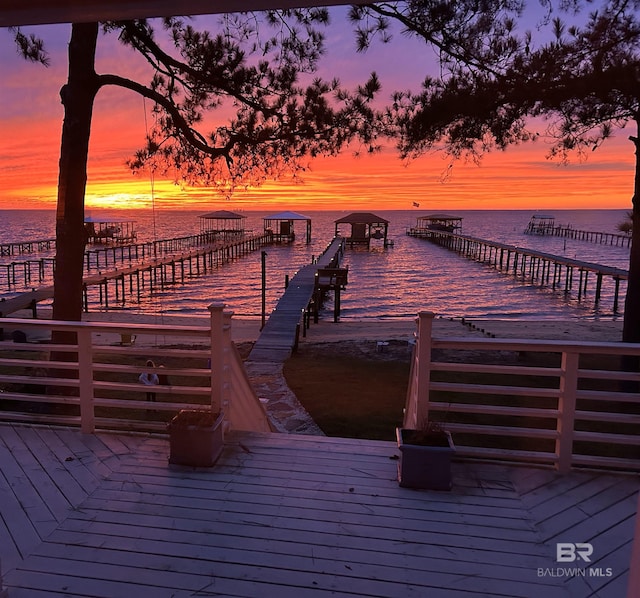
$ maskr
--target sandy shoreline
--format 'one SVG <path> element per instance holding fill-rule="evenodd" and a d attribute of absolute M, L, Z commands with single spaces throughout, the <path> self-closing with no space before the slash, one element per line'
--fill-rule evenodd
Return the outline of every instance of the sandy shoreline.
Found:
<path fill-rule="evenodd" d="M 481 320 L 467 319 L 463 322 L 458 319 L 435 318 L 433 322 L 433 335 L 437 337 L 453 337 L 470 336 L 481 337 L 538 339 L 549 340 L 575 340 L 601 342 L 613 342 L 620 341 L 622 337 L 622 321 L 544 320 Z M 307 333 L 307 341 L 330 342 L 352 339 L 373 340 L 383 340 L 411 338 L 416 330 L 416 324 L 414 318 L 401 321 L 363 322 L 323 322 L 312 326 Z"/>
<path fill-rule="evenodd" d="M 436 317 L 433 322 L 433 336 L 459 337 L 463 336 L 555 340 L 571 340 L 601 342 L 619 342 L 622 337 L 622 320 L 611 321 L 587 320 L 523 320 L 453 319 Z M 407 340 L 413 337 L 416 330 L 415 317 L 404 319 L 375 321 L 371 320 L 359 321 L 345 320 L 335 323 L 329 319 L 310 326 L 305 336 L 300 339 L 300 343 L 337 342 L 348 340 L 368 340 L 383 341 L 399 339 Z M 82 316 L 87 321 L 183 325 L 207 325 L 207 316 L 194 316 L 151 314 L 141 314 L 124 311 L 91 312 Z M 234 317 L 232 321 L 232 339 L 237 343 L 254 342 L 260 334 L 261 319 Z M 30 312 L 24 312 L 16 316 L 30 318 Z M 45 319 L 48 314 L 43 311 L 38 316 Z"/>

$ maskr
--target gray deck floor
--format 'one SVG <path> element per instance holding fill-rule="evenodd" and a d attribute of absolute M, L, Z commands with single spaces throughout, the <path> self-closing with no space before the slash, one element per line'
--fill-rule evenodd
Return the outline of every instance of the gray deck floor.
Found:
<path fill-rule="evenodd" d="M 71 429 L 0 424 L 0 559 L 9 598 L 51 596 L 114 597 L 223 596 L 298 598 L 330 596 L 390 597 L 624 597 L 639 485 L 638 478 L 580 472 L 561 477 L 549 470 L 467 462 L 457 464 L 452 492 L 418 491 L 399 487 L 396 480 L 397 450 L 393 443 L 277 434 L 265 435 L 235 433 L 229 436 L 223 456 L 213 469 L 198 470 L 167 465 L 167 439 L 102 433 L 90 436 Z M 592 563 L 556 563 L 556 542 L 590 542 L 593 546 Z M 587 571 L 586 576 L 565 574 L 577 568 Z"/>

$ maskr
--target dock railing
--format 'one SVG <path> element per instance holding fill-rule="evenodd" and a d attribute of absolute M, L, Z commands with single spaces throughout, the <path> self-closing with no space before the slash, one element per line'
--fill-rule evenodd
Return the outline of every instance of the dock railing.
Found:
<path fill-rule="evenodd" d="M 67 322 L 48 320 L 3 318 L 0 322 L 6 339 L 12 329 L 11 340 L 0 341 L 0 420 L 78 426 L 87 434 L 97 429 L 164 432 L 168 421 L 181 409 L 201 409 L 224 410 L 226 428 L 266 432 L 272 430 L 265 410 L 247 379 L 241 359 L 231 339 L 231 314 L 219 303 L 210 306 L 210 324 L 202 326 L 81 322 Z M 147 369 L 147 360 L 155 361 L 153 371 L 160 377 L 160 384 L 150 387 L 139 383 L 138 376 Z M 51 331 L 74 332 L 77 337 L 77 344 L 51 344 Z"/>
<path fill-rule="evenodd" d="M 640 373 L 624 365 L 640 359 L 640 344 L 621 343 L 599 343 L 485 338 L 432 338 L 433 313 L 421 312 L 418 317 L 418 329 L 404 418 L 404 427 L 420 427 L 430 420 L 439 421 L 453 434 L 457 455 L 550 465 L 563 473 L 576 466 L 597 467 L 640 472 Z"/>

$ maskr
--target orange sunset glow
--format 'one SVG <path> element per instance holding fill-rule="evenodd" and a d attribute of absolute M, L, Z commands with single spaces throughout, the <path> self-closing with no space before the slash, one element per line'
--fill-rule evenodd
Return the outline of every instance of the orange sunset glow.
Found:
<path fill-rule="evenodd" d="M 86 208 L 143 208 L 152 204 L 160 208 L 203 209 L 222 207 L 303 209 L 410 209 L 415 201 L 428 210 L 469 209 L 531 209 L 630 208 L 634 173 L 633 145 L 628 141 L 629 131 L 617 131 L 614 137 L 582 162 L 576 157 L 567 167 L 547 160 L 548 144 L 543 137 L 534 143 L 486 155 L 479 164 L 458 162 L 450 169 L 447 156 L 436 152 L 406 164 L 401 162 L 391 143 L 378 154 L 356 157 L 348 150 L 338 157 L 316 159 L 297 183 L 289 180 L 269 181 L 260 188 L 238 191 L 229 201 L 211 188 L 189 188 L 165 178 L 131 174 L 124 163 L 143 144 L 149 109 L 139 97 L 121 90 L 102 90 L 95 105 L 88 171 Z M 63 112 L 58 93 L 66 78 L 65 48 L 69 33 L 68 25 L 32 28 L 46 41 L 52 57 L 50 68 L 26 63 L 16 53 L 10 32 L 4 30 L 0 38 L 2 92 L 0 117 L 3 134 L 0 153 L 1 209 L 54 208 L 56 200 L 57 170 Z M 406 67 L 406 80 L 397 70 L 397 62 L 387 49 L 378 48 L 362 55 L 351 50 L 349 62 L 341 51 L 331 63 L 331 53 L 321 75 L 327 78 L 338 74 L 343 82 L 362 81 L 372 69 L 380 71 L 384 102 L 394 89 L 410 86 L 417 90 L 424 66 L 417 62 Z M 137 73 L 139 66 L 114 40 L 99 56 L 99 72 Z M 345 48 L 354 45 L 348 26 L 338 40 Z M 401 54 L 400 43 L 396 44 L 394 52 Z"/>

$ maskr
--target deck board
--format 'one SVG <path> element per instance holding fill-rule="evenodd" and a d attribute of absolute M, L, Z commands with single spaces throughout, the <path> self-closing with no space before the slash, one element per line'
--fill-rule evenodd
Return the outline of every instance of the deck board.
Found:
<path fill-rule="evenodd" d="M 7 565 L 30 553 L 32 549 L 40 543 L 42 538 L 54 529 L 58 521 L 51 507 L 57 507 L 67 510 L 70 505 L 62 499 L 58 501 L 55 486 L 51 492 L 52 485 L 42 465 L 35 458 L 29 446 L 14 429 L 9 429 L 0 438 L 0 460 L 1 466 L 0 485 L 0 512 L 7 534 L 2 536 L 4 541 L 0 542 L 0 555 L 2 562 Z"/>
<path fill-rule="evenodd" d="M 563 477 L 546 470 L 467 461 L 455 464 L 454 489 L 450 492 L 416 491 L 399 487 L 396 477 L 396 448 L 394 443 L 272 434 L 230 434 L 220 461 L 210 470 L 167 465 L 168 445 L 166 438 L 107 434 L 84 435 L 74 430 L 0 424 L 0 500 L 0 531 L 14 512 L 14 535 L 22 525 L 33 527 L 28 542 L 1 550 L 4 580 L 12 598 L 47 596 L 119 597 L 212 596 L 318 598 L 325 596 L 388 598 L 408 596 L 446 598 L 544 596 L 548 598 L 581 597 L 618 598 L 626 582 L 638 478 L 578 472 Z M 563 514 L 573 522 L 565 541 L 593 541 L 596 566 L 614 571 L 610 577 L 562 579 L 538 575 L 539 568 L 555 568 L 555 543 Z M 15 492 L 27 499 L 49 475 L 35 470 L 53 465 L 52 478 L 60 494 L 54 530 L 29 520 L 38 510 L 23 510 Z M 29 483 L 12 489 L 7 480 L 15 480 L 22 466 L 30 471 Z"/>

